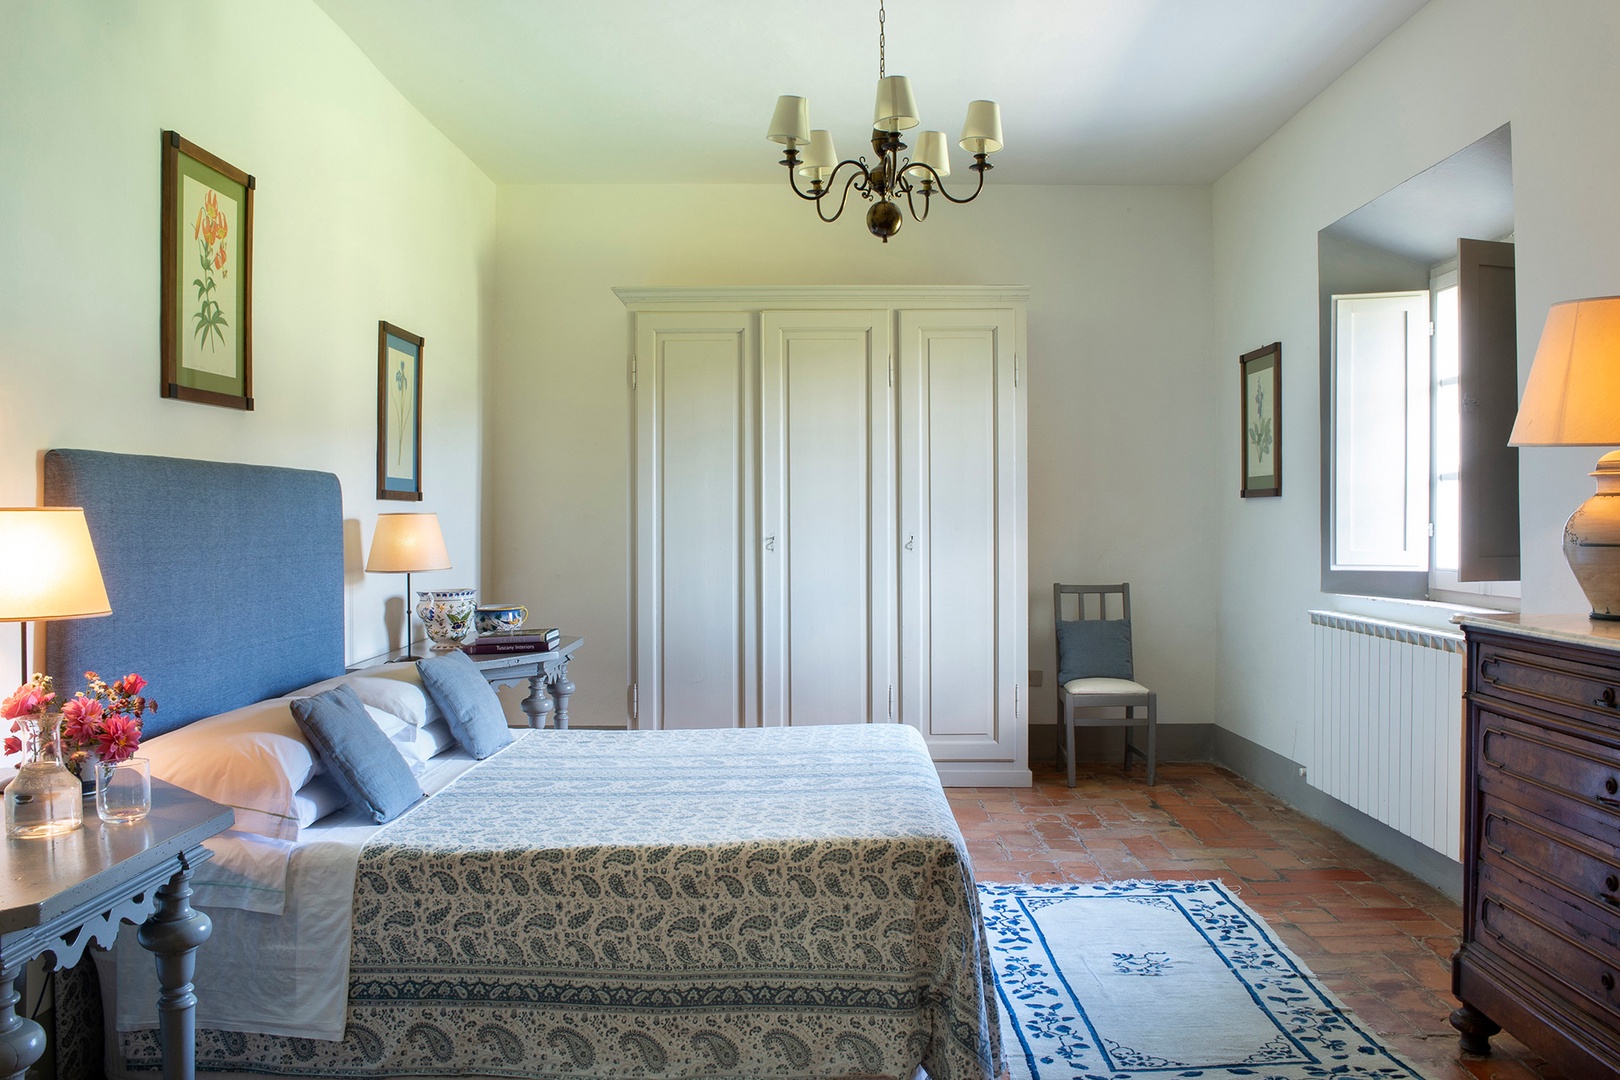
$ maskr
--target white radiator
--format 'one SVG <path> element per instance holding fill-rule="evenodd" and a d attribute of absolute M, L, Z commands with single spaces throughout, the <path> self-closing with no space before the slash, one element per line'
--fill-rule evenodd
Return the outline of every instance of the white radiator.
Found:
<path fill-rule="evenodd" d="M 1460 858 L 1462 742 L 1463 639 L 1460 634 L 1334 612 L 1310 611 L 1312 627 L 1313 708 L 1303 760 L 1309 784 L 1454 860 Z"/>

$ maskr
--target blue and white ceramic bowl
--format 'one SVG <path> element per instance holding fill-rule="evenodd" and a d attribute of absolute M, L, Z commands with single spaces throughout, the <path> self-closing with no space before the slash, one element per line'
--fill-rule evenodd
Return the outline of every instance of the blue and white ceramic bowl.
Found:
<path fill-rule="evenodd" d="M 528 614 L 526 606 L 518 604 L 484 604 L 477 607 L 475 616 L 476 630 L 481 635 L 514 632 L 522 627 Z"/>

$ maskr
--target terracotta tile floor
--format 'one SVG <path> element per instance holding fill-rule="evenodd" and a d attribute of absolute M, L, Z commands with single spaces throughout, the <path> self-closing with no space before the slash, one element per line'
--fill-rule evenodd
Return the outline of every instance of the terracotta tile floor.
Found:
<path fill-rule="evenodd" d="M 1037 764 L 1032 789 L 947 789 L 951 804 L 969 845 L 976 875 L 985 881 L 1047 883 L 1152 877 L 1177 880 L 1220 878 L 1271 925 L 1283 940 L 1371 1029 L 1435 1080 L 1568 1080 L 1507 1034 L 1493 1037 L 1490 1057 L 1463 1057 L 1446 1017 L 1457 1004 L 1450 996 L 1449 957 L 1458 944 L 1462 909 L 1443 894 L 1283 804 L 1273 796 L 1214 764 L 1161 764 L 1156 787 L 1122 776 L 1117 766 L 1083 765 L 1071 790 L 1056 767 Z"/>

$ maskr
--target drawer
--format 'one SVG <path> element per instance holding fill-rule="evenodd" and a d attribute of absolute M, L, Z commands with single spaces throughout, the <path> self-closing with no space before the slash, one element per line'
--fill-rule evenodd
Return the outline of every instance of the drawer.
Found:
<path fill-rule="evenodd" d="M 1589 935 L 1613 948 L 1620 948 L 1620 852 L 1501 801 L 1487 798 L 1482 811 L 1480 858 L 1487 868 L 1510 875 L 1524 886 L 1523 897 L 1553 917 L 1567 921 L 1577 934 Z"/>
<path fill-rule="evenodd" d="M 1620 753 L 1614 747 L 1480 708 L 1478 714 L 1477 774 L 1482 791 L 1531 808 L 1538 813 L 1597 836 L 1606 843 L 1620 843 Z"/>
<path fill-rule="evenodd" d="M 1486 642 L 1477 651 L 1469 685 L 1481 693 L 1592 721 L 1599 724 L 1610 724 L 1620 733 L 1620 671 L 1561 657 L 1512 648 Z"/>
<path fill-rule="evenodd" d="M 1620 977 L 1620 957 L 1612 947 L 1578 941 L 1570 932 L 1515 898 L 1483 881 L 1474 938 L 1482 945 L 1551 987 L 1556 995 L 1611 1027 L 1620 1025 L 1620 995 L 1615 990 Z"/>

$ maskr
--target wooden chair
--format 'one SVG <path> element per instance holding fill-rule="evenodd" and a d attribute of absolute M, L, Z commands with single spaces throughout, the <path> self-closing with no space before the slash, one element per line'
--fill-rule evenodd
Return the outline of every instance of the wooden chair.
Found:
<path fill-rule="evenodd" d="M 1075 787 L 1075 726 L 1116 726 L 1123 723 L 1127 729 L 1123 768 L 1128 774 L 1132 753 L 1145 759 L 1148 785 L 1156 784 L 1156 693 L 1135 680 L 1130 634 L 1131 621 L 1129 584 L 1111 585 L 1053 585 L 1054 615 L 1058 640 L 1058 698 L 1065 735 L 1063 744 L 1068 786 Z M 1145 753 L 1132 742 L 1132 729 L 1142 718 L 1134 714 L 1136 709 L 1145 709 L 1147 748 Z M 1064 619 L 1063 597 L 1074 596 L 1078 603 L 1078 618 L 1069 622 Z M 1065 638 L 1070 639 L 1069 668 L 1065 668 Z M 1110 597 L 1117 597 L 1115 616 L 1109 614 Z M 1123 708 L 1123 718 L 1115 713 Z"/>

